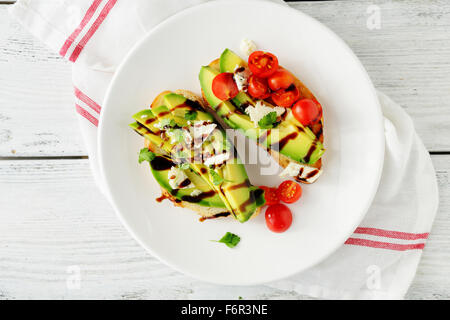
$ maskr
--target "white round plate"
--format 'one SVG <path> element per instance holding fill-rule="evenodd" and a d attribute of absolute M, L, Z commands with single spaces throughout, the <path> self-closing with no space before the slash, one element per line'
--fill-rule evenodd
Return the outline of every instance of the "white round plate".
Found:
<path fill-rule="evenodd" d="M 312 266 L 323 260 L 345 242 L 363 218 L 375 195 L 382 169 L 384 153 L 384 139 L 382 117 L 376 93 L 366 72 L 354 54 L 334 33 L 312 18 L 286 6 L 263 1 L 240 1 L 213 1 L 178 13 L 154 28 L 128 55 L 116 73 L 108 91 L 102 112 L 99 130 L 100 165 L 110 199 L 120 219 L 137 241 L 155 256 L 175 269 L 202 280 L 219 284 L 246 285 L 263 283 L 287 277 Z M 228 217 L 199 222 L 197 215 L 187 209 L 175 207 L 168 201 L 161 203 L 154 201 L 161 193 L 146 163 L 138 164 L 138 153 L 143 144 L 143 139 L 128 127 L 134 113 L 146 108 L 157 94 L 164 90 L 187 89 L 200 94 L 198 75 L 200 67 L 217 58 L 226 47 L 239 52 L 240 42 L 244 37 L 255 41 L 259 48 L 276 54 L 281 64 L 300 78 L 315 95 L 324 107 L 325 127 L 325 141 L 324 172 L 316 183 L 303 186 L 303 196 L 297 203 L 290 205 L 294 218 L 292 226 L 283 234 L 272 233 L 265 225 L 264 213 L 242 224 Z M 281 181 L 277 171 L 262 176 L 259 165 L 247 165 L 247 171 L 253 184 L 275 186 Z M 242 237 L 239 245 L 232 250 L 223 244 L 210 241 L 219 239 L 227 232 L 232 232 Z"/>

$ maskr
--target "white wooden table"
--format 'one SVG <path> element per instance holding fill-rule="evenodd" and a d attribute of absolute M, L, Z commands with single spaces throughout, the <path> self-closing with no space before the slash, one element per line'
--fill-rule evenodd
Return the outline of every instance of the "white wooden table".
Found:
<path fill-rule="evenodd" d="M 72 93 L 70 64 L 48 50 L 7 15 L 7 4 L 0 2 L 0 293 L 0 299 L 39 298 L 55 298 L 59 299 L 86 298 L 127 299 L 202 298 L 289 299 L 307 298 L 292 292 L 275 290 L 265 286 L 245 287 L 220 287 L 199 282 L 170 269 L 148 254 L 136 243 L 117 220 L 113 211 L 95 186 L 77 125 Z M 418 132 L 432 156 L 440 187 L 440 208 L 415 279 L 407 295 L 411 299 L 450 299 L 450 18 L 450 2 L 443 0 L 414 0 L 394 1 L 382 0 L 378 1 L 329 1 L 290 3 L 293 7 L 303 11 L 329 26 L 348 43 L 362 61 L 376 86 L 402 105 L 414 120 Z M 369 30 L 366 25 L 368 5 L 373 2 L 381 9 L 381 29 Z M 81 287 L 69 289 L 66 283 L 74 267 L 81 271 Z"/>

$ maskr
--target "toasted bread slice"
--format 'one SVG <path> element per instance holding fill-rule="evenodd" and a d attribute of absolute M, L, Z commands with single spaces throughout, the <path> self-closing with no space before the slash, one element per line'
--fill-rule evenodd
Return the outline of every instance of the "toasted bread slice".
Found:
<path fill-rule="evenodd" d="M 302 165 L 302 166 L 314 168 L 320 171 L 322 168 L 322 159 L 320 159 L 313 164 L 312 165 L 308 165 L 295 161 L 273 149 L 268 149 L 259 143 L 257 143 L 259 147 L 265 149 L 279 164 L 282 168 L 286 168 L 290 163 L 297 163 Z M 302 98 L 313 99 L 311 100 L 317 101 L 317 100 L 310 90 L 294 75 L 294 83 L 298 88 L 300 92 Z M 309 127 L 316 136 L 319 141 L 323 143 L 324 139 L 323 130 L 324 121 L 322 112 L 321 119 L 315 124 Z M 213 114 L 215 118 L 219 121 L 222 127 L 229 129 L 229 126 L 225 124 L 225 122 L 215 113 L 213 108 L 208 104 L 205 95 L 202 89 L 202 96 L 204 103 L 207 107 L 208 111 Z M 219 58 L 212 61 L 209 66 L 214 68 L 218 68 L 219 62 Z M 298 179 L 298 177 L 292 177 L 299 182 L 308 184 L 313 183 L 307 181 L 303 179 Z"/>
<path fill-rule="evenodd" d="M 230 214 L 227 210 L 223 208 L 209 207 L 202 206 L 195 203 L 180 200 L 171 195 L 169 192 L 161 187 L 161 196 L 157 201 L 161 201 L 164 199 L 168 199 L 176 206 L 189 209 L 196 212 L 197 214 L 201 216 L 200 221 L 216 218 L 230 216 Z M 211 112 L 208 109 L 207 104 L 202 97 L 199 96 L 190 91 L 184 90 L 176 90 L 175 93 L 182 95 L 186 98 L 193 101 L 198 102 L 206 111 Z M 156 153 L 164 154 L 166 152 L 146 139 L 144 139 L 144 146 L 150 150 Z M 152 103 L 152 105 L 155 103 L 159 103 L 162 98 L 171 91 L 164 91 L 156 97 Z M 261 210 L 261 207 L 258 207 L 253 214 L 250 219 L 251 219 L 259 214 Z"/>

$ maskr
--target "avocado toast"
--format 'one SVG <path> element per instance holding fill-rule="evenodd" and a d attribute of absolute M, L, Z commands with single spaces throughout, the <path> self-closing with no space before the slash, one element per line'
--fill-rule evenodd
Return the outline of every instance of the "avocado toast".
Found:
<path fill-rule="evenodd" d="M 264 204 L 264 190 L 251 185 L 244 166 L 238 157 L 234 148 L 226 138 L 225 132 L 205 109 L 205 103 L 193 93 L 179 90 L 175 92 L 165 91 L 157 96 L 150 107 L 133 115 L 134 122 L 129 126 L 145 139 L 145 145 L 140 154 L 140 161 L 147 160 L 153 175 L 162 190 L 162 196 L 156 200 L 168 199 L 178 206 L 187 208 L 195 211 L 201 216 L 201 220 L 231 215 L 240 222 L 245 222 L 253 216 L 257 215 Z"/>
<path fill-rule="evenodd" d="M 314 122 L 307 125 L 302 124 L 295 115 L 291 107 L 280 107 L 274 102 L 273 95 L 263 96 L 256 98 L 250 94 L 248 79 L 252 77 L 248 63 L 229 49 L 225 49 L 220 58 L 213 61 L 207 66 L 201 67 L 199 78 L 203 96 L 209 105 L 228 127 L 241 131 L 246 136 L 268 151 L 275 160 L 285 169 L 281 175 L 287 175 L 302 183 L 312 183 L 320 176 L 322 164 L 321 158 L 324 152 L 323 141 L 323 119 L 321 106 L 320 114 Z M 214 92 L 214 81 L 217 76 L 225 73 L 232 75 L 238 89 L 229 99 L 220 99 Z M 287 92 L 293 88 L 296 92 L 298 101 L 303 99 L 320 106 L 315 97 L 301 81 L 281 67 L 276 59 L 276 70 L 286 71 L 292 78 L 292 83 L 282 91 Z M 267 79 L 263 79 L 266 83 L 267 88 Z"/>

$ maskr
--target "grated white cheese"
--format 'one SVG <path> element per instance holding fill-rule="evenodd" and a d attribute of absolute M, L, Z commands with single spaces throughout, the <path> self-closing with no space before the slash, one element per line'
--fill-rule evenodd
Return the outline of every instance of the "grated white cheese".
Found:
<path fill-rule="evenodd" d="M 318 169 L 300 164 L 298 163 L 290 162 L 288 166 L 283 170 L 279 176 L 282 177 L 288 176 L 293 177 L 297 177 L 297 178 L 305 180 L 307 182 L 312 183 L 317 180 L 317 178 L 321 175 L 322 171 Z M 313 176 L 308 178 L 308 174 L 309 174 L 314 171 L 319 171 Z M 303 169 L 300 175 L 299 176 L 300 171 L 303 167 Z"/>
<path fill-rule="evenodd" d="M 277 115 L 277 117 L 282 115 L 286 110 L 285 108 L 277 106 L 273 107 L 268 106 L 264 104 L 264 101 L 260 100 L 258 100 L 255 104 L 255 106 L 248 106 L 245 110 L 245 112 L 249 115 L 252 122 L 254 123 L 255 127 L 258 127 L 258 122 L 267 114 L 275 111 Z"/>
<path fill-rule="evenodd" d="M 180 184 L 188 178 L 184 171 L 175 166 L 172 166 L 168 173 L 169 185 L 174 189 L 194 188 L 195 186 L 191 181 L 189 185 L 180 188 Z"/>
<path fill-rule="evenodd" d="M 220 165 L 227 161 L 230 157 L 230 153 L 228 152 L 224 152 L 226 153 L 223 153 L 216 155 L 210 157 L 205 160 L 204 163 L 206 166 L 213 165 Z"/>
<path fill-rule="evenodd" d="M 242 53 L 248 56 L 253 52 L 257 50 L 257 46 L 256 45 L 253 41 L 246 38 L 243 38 L 240 44 L 240 49 Z"/>

